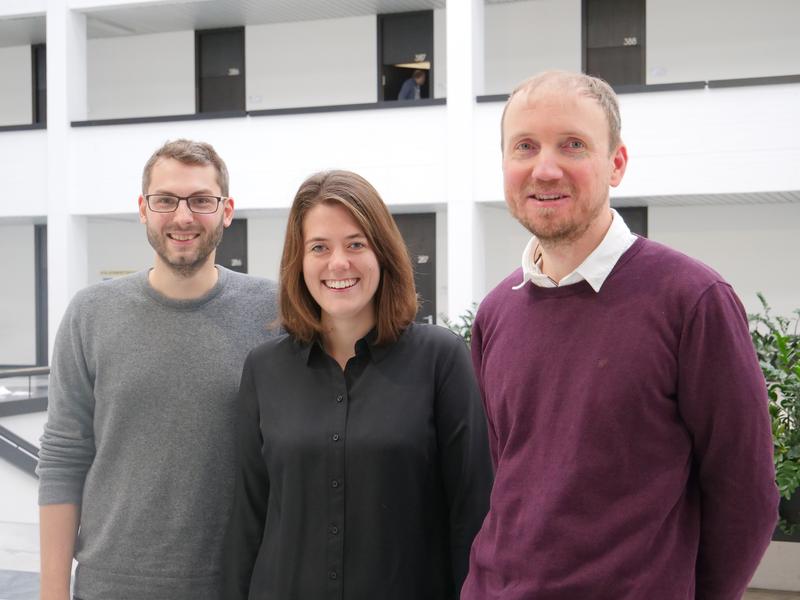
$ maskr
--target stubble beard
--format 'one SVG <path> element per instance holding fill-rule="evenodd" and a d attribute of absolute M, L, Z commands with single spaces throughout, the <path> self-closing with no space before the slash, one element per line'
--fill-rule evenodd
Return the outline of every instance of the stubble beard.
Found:
<path fill-rule="evenodd" d="M 536 219 L 531 218 L 521 210 L 515 210 L 515 218 L 529 231 L 535 236 L 543 248 L 552 248 L 572 244 L 583 236 L 589 228 L 599 217 L 604 207 L 603 203 L 597 203 L 560 223 L 548 221 L 550 216 L 557 212 L 557 209 L 549 208 L 537 208 L 538 214 Z"/>
<path fill-rule="evenodd" d="M 149 226 L 146 228 L 148 241 L 162 261 L 172 272 L 181 277 L 188 278 L 194 275 L 198 270 L 204 266 L 209 257 L 216 249 L 222 238 L 224 227 L 221 219 L 218 226 L 208 234 L 198 247 L 193 259 L 186 255 L 180 255 L 175 258 L 170 257 L 167 249 L 166 234 L 161 234 L 152 230 Z"/>

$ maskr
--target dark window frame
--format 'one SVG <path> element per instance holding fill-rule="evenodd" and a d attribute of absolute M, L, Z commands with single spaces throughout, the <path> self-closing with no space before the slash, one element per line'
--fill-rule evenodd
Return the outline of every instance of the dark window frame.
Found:
<path fill-rule="evenodd" d="M 35 304 L 36 366 L 47 366 L 49 361 L 48 312 L 48 281 L 47 258 L 47 224 L 36 224 L 34 228 L 35 282 Z"/>
<path fill-rule="evenodd" d="M 47 75 L 46 50 L 46 43 L 31 45 L 31 50 L 32 98 L 32 125 L 38 125 L 46 128 L 47 119 L 46 98 L 43 113 L 39 109 L 40 90 L 38 85 L 39 79 L 39 56 L 43 54 L 43 59 L 45 83 L 44 91 L 47 92 L 46 79 Z"/>
<path fill-rule="evenodd" d="M 242 80 L 245 84 L 245 105 L 243 111 L 224 111 L 220 114 L 228 115 L 230 113 L 236 113 L 231 116 L 244 116 L 240 113 L 246 113 L 247 102 L 246 95 L 246 28 L 243 26 L 235 26 L 231 27 L 194 30 L 194 36 L 195 64 L 195 114 L 200 115 L 212 115 L 216 112 L 201 112 L 201 88 L 200 84 L 201 76 L 201 46 L 200 39 L 204 34 L 211 33 L 233 32 L 234 31 L 241 32 L 243 40 L 241 58 L 242 70 L 241 74 Z"/>
<path fill-rule="evenodd" d="M 429 97 L 423 100 L 435 100 L 434 95 L 434 78 L 435 76 L 434 69 L 435 29 L 435 18 L 433 9 L 409 11 L 404 11 L 400 13 L 382 13 L 376 15 L 377 23 L 376 29 L 377 41 L 377 56 L 376 60 L 377 76 L 377 102 L 381 104 L 385 102 L 393 104 L 399 102 L 396 98 L 387 100 L 382 98 L 383 93 L 383 22 L 386 17 L 390 18 L 399 14 L 413 16 L 427 14 L 431 14 L 432 24 L 432 36 L 429 62 L 431 66 L 427 73 Z"/>
<path fill-rule="evenodd" d="M 636 216 L 640 217 L 643 225 L 643 231 L 635 231 L 633 232 L 644 237 L 649 237 L 649 232 L 648 219 L 649 215 L 648 206 L 644 205 L 640 205 L 638 206 L 619 206 L 613 207 L 617 210 L 624 221 L 626 218 L 626 214 L 631 215 L 635 214 Z"/>
<path fill-rule="evenodd" d="M 647 87 L 647 63 L 646 40 L 647 8 L 647 4 L 646 0 L 642 0 L 641 44 L 637 44 L 642 47 L 642 56 L 643 56 L 640 75 L 641 84 L 634 84 L 620 87 L 634 88 Z M 586 73 L 588 61 L 588 9 L 587 5 L 590 0 L 581 0 L 581 72 Z M 618 91 L 615 86 L 615 91 Z"/>

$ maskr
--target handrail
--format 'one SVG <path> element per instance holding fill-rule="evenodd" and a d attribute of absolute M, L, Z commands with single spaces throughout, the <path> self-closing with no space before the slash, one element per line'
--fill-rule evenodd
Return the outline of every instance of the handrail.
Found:
<path fill-rule="evenodd" d="M 51 369 L 49 367 L 30 367 L 11 369 L 4 369 L 0 370 L 0 379 L 15 377 L 29 377 L 43 375 L 49 375 Z"/>
<path fill-rule="evenodd" d="M 33 367 L 2 369 L 0 371 L 0 379 L 27 377 L 28 388 L 27 393 L 27 398 L 20 399 L 16 398 L 7 399 L 3 398 L 0 402 L 0 417 L 37 412 L 43 411 L 47 409 L 47 394 L 34 398 L 33 378 L 39 376 L 47 376 L 50 372 L 50 367 Z"/>
<path fill-rule="evenodd" d="M 0 426 L 0 458 L 5 459 L 25 471 L 32 476 L 37 477 L 36 472 L 39 450 L 34 445 L 15 434 L 3 426 Z"/>
<path fill-rule="evenodd" d="M 50 372 L 49 367 L 29 367 L 0 370 L 0 379 L 19 377 L 28 377 L 28 398 L 21 400 L 13 399 L 0 402 L 0 416 L 6 416 L 44 411 L 47 407 L 47 397 L 32 398 L 32 391 L 31 378 L 38 376 L 47 376 Z M 19 436 L 0 424 L 0 459 L 4 459 L 35 477 L 38 460 L 39 449 L 33 444 Z"/>

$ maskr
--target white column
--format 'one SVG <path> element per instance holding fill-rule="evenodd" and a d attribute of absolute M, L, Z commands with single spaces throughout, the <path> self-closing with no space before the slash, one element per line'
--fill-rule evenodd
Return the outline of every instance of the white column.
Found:
<path fill-rule="evenodd" d="M 448 3 L 446 13 L 447 116 L 446 121 L 446 178 L 448 243 L 447 250 L 447 314 L 453 320 L 478 299 L 476 290 L 483 289 L 484 266 L 483 261 L 484 254 L 474 196 L 473 174 L 476 168 L 491 168 L 486 165 L 475 165 L 474 128 L 475 96 L 483 92 L 483 45 L 484 27 L 483 18 L 484 0 L 461 0 Z"/>
<path fill-rule="evenodd" d="M 73 214 L 73 198 L 79 194 L 81 187 L 93 185 L 91 181 L 74 181 L 71 176 L 71 121 L 86 119 L 86 15 L 68 9 L 66 0 L 48 0 L 46 19 L 47 59 L 47 142 L 48 314 L 49 349 L 51 354 L 56 331 L 72 295 L 87 284 L 87 247 L 86 218 Z"/>

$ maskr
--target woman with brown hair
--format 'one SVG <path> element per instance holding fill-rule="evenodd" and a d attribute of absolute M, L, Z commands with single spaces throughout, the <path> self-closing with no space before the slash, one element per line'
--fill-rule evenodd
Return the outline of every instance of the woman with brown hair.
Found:
<path fill-rule="evenodd" d="M 281 264 L 280 315 L 285 334 L 253 350 L 245 363 L 239 398 L 239 435 L 241 464 L 229 539 L 227 598 L 320 600 L 325 599 L 456 600 L 465 577 L 471 543 L 486 513 L 492 477 L 485 420 L 466 345 L 445 328 L 413 323 L 417 305 L 411 264 L 402 237 L 377 191 L 365 180 L 352 172 L 334 171 L 314 174 L 299 187 L 290 212 Z"/>

